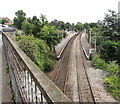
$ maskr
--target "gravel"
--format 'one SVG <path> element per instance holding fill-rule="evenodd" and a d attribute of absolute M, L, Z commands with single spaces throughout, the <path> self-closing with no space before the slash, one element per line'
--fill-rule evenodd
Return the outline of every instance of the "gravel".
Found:
<path fill-rule="evenodd" d="M 104 80 L 103 80 L 106 74 L 104 74 L 106 73 L 99 69 L 96 69 L 92 67 L 92 68 L 87 69 L 86 68 L 87 72 L 91 86 L 94 97 L 96 102 L 105 102 L 103 103 L 108 102 L 118 102 L 110 95 L 111 94 L 107 92 L 104 86 Z"/>

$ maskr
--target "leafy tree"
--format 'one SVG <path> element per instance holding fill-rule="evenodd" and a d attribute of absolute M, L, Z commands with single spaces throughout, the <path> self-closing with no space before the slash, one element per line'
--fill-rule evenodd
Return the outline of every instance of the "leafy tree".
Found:
<path fill-rule="evenodd" d="M 71 24 L 71 29 L 69 30 L 74 30 L 74 23 Z"/>
<path fill-rule="evenodd" d="M 17 10 L 19 11 L 15 12 L 16 17 L 14 17 L 14 25 L 17 27 L 15 28 L 22 29 L 22 23 L 26 18 L 25 19 L 26 13 L 23 12 L 23 10 Z"/>
<path fill-rule="evenodd" d="M 51 21 L 50 25 L 51 23 L 51 25 L 56 27 L 57 29 L 61 30 L 65 30 L 66 28 L 66 26 L 64 22 L 63 21 L 59 21 L 55 19 L 56 20 Z"/>
<path fill-rule="evenodd" d="M 66 24 L 66 29 L 69 31 L 71 29 L 71 25 L 68 21 Z"/>
<path fill-rule="evenodd" d="M 27 21 L 31 24 L 32 24 L 32 19 L 30 17 L 26 19 L 28 20 Z"/>
<path fill-rule="evenodd" d="M 43 28 L 45 25 L 48 25 L 48 21 L 46 15 L 41 14 L 40 18 L 40 22 L 41 22 Z"/>
<path fill-rule="evenodd" d="M 53 46 L 57 45 L 58 42 L 60 42 L 60 36 L 59 36 L 57 31 L 55 27 L 53 26 L 44 26 L 41 31 L 40 34 L 40 38 L 44 39 L 50 48 L 51 49 L 55 50 L 55 47 Z"/>
<path fill-rule="evenodd" d="M 102 58 L 108 61 L 112 61 L 117 60 L 120 64 L 120 42 L 114 42 L 110 40 L 108 40 L 101 44 L 101 47 L 99 47 L 101 54 Z"/>
<path fill-rule="evenodd" d="M 106 37 L 106 36 L 109 37 L 107 36 L 111 37 L 109 39 L 113 41 L 117 41 L 120 40 L 120 29 L 119 31 L 120 26 L 119 28 L 120 19 L 118 19 L 118 16 L 116 12 L 111 10 L 108 10 L 109 14 L 106 14 L 105 18 L 104 19 L 101 23 L 101 29 L 102 35 Z"/>
<path fill-rule="evenodd" d="M 32 35 L 33 29 L 34 28 L 32 24 L 31 25 L 28 21 L 24 20 L 26 21 L 22 22 L 22 28 L 26 35 Z"/>
<path fill-rule="evenodd" d="M 39 37 L 37 34 L 40 32 L 42 27 L 41 28 L 41 23 L 39 19 L 35 16 L 33 16 L 32 21 L 33 28 L 32 32 L 34 36 L 35 37 Z"/>
<path fill-rule="evenodd" d="M 95 28 L 96 27 L 97 28 L 98 27 L 98 23 L 92 23 L 94 22 L 90 23 L 85 23 L 84 26 L 86 30 L 89 30 L 91 28 Z"/>
<path fill-rule="evenodd" d="M 117 16 L 117 13 L 114 11 L 110 10 L 109 9 L 108 14 L 106 14 L 104 19 L 103 21 L 99 21 L 98 24 L 99 24 L 97 28 L 97 32 L 95 33 L 101 38 L 97 38 L 97 47 L 100 51 L 101 57 L 107 61 L 111 61 L 116 60 L 119 64 L 120 62 L 120 47 L 119 49 L 120 45 L 120 29 L 119 31 L 120 27 L 119 26 L 120 20 Z"/>
<path fill-rule="evenodd" d="M 79 22 L 74 26 L 76 32 L 77 31 L 83 31 L 84 29 L 84 25 L 80 22 Z"/>
<path fill-rule="evenodd" d="M 59 20 L 55 19 L 49 23 L 52 25 L 57 26 L 57 21 Z"/>
<path fill-rule="evenodd" d="M 58 21 L 57 24 L 58 29 L 61 30 L 65 30 L 66 28 L 66 26 L 64 22 L 62 21 Z"/>

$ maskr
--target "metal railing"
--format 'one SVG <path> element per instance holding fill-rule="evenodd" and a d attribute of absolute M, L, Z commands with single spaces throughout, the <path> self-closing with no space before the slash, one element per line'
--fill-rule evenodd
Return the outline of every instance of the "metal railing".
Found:
<path fill-rule="evenodd" d="M 41 102 L 41 103 L 45 102 L 49 103 L 49 102 L 53 103 L 62 102 L 71 102 L 71 100 L 65 95 L 64 94 L 41 70 L 33 63 L 30 59 L 17 45 L 17 44 L 12 41 L 8 35 L 6 35 L 3 31 L 2 36 L 4 49 L 8 65 L 11 79 L 12 83 L 12 87 L 15 95 L 15 101 L 18 102 L 25 102 L 23 103 L 29 102 L 33 102 L 37 103 Z"/>

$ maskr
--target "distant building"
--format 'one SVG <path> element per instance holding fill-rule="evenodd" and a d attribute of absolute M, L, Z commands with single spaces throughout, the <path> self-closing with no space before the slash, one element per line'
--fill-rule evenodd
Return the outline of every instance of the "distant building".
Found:
<path fill-rule="evenodd" d="M 12 21 L 7 17 L 0 17 L 0 21 L 2 21 L 4 19 L 8 21 L 6 24 L 12 24 L 14 22 Z"/>

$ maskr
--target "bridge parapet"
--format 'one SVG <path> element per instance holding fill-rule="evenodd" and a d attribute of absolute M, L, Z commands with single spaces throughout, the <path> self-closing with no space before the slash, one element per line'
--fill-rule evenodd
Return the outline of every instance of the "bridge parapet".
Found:
<path fill-rule="evenodd" d="M 33 102 L 37 103 L 42 102 L 40 103 L 47 102 L 55 103 L 60 102 L 71 102 L 71 101 L 56 85 L 40 70 L 30 59 L 17 45 L 17 44 L 12 41 L 8 35 L 7 35 L 3 32 L 2 34 L 4 49 L 8 65 L 11 79 L 12 83 L 12 87 L 15 95 L 15 101 L 18 102 Z"/>

